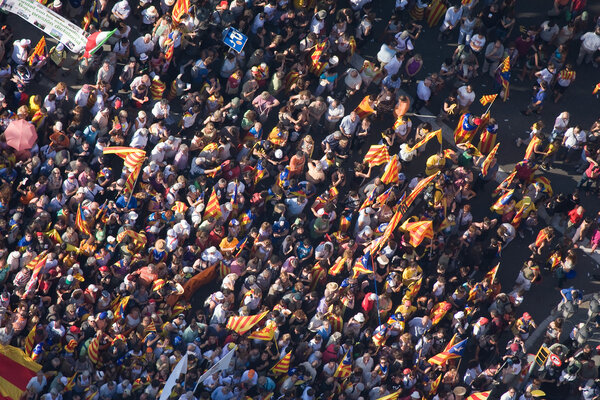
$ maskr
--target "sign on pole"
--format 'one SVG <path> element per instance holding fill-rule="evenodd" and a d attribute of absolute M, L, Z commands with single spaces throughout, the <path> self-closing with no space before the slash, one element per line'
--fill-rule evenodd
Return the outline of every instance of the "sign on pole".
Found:
<path fill-rule="evenodd" d="M 238 53 L 240 53 L 245 45 L 248 39 L 248 37 L 233 27 L 229 27 L 223 31 L 223 43 L 225 44 Z"/>

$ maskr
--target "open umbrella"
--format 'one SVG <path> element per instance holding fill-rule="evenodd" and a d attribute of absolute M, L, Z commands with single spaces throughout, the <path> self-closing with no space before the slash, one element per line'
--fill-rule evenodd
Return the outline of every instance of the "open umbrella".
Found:
<path fill-rule="evenodd" d="M 35 126 L 31 123 L 24 120 L 14 120 L 9 124 L 4 133 L 8 145 L 18 151 L 27 150 L 31 149 L 36 142 L 38 137 Z"/>

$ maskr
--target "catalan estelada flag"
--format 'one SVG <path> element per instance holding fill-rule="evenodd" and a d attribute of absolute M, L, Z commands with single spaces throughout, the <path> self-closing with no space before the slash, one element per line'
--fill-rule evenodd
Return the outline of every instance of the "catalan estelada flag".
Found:
<path fill-rule="evenodd" d="M 346 352 L 344 357 L 338 366 L 333 376 L 335 378 L 346 378 L 350 376 L 352 372 L 352 366 L 353 362 L 352 357 L 352 347 Z"/>
<path fill-rule="evenodd" d="M 263 165 L 262 161 L 260 159 L 256 165 L 254 179 L 253 181 L 255 185 L 264 177 L 266 173 L 266 169 Z"/>
<path fill-rule="evenodd" d="M 430 396 L 434 396 L 437 392 L 439 385 L 440 385 L 443 373 L 439 373 L 441 374 L 436 379 L 431 385 L 429 393 Z"/>
<path fill-rule="evenodd" d="M 399 171 L 398 156 L 394 155 L 388 163 L 382 175 L 381 180 L 384 184 L 396 183 L 399 179 Z"/>
<path fill-rule="evenodd" d="M 211 195 L 204 211 L 204 218 L 206 221 L 209 217 L 213 217 L 218 220 L 222 215 L 219 201 L 214 188 L 213 189 Z"/>
<path fill-rule="evenodd" d="M 450 348 L 432 357 L 428 361 L 429 363 L 438 365 L 442 365 L 451 359 L 458 358 L 462 357 L 462 355 L 466 346 L 467 339 L 466 339 L 454 345 Z"/>
<path fill-rule="evenodd" d="M 363 162 L 370 165 L 374 166 L 378 166 L 389 162 L 390 158 L 387 146 L 385 145 L 372 145 L 369 149 L 364 157 Z"/>
<path fill-rule="evenodd" d="M 501 211 L 505 206 L 509 204 L 510 200 L 511 199 L 515 189 L 511 189 L 500 197 L 491 207 L 490 209 L 495 212 Z"/>
<path fill-rule="evenodd" d="M 276 329 L 276 325 L 274 321 L 268 321 L 265 327 L 254 332 L 248 336 L 248 339 L 255 339 L 259 340 L 268 341 L 273 340 L 275 333 Z"/>
<path fill-rule="evenodd" d="M 315 47 L 313 52 L 310 57 L 311 61 L 310 71 L 313 72 L 316 76 L 320 76 L 326 63 L 321 61 L 320 60 L 321 56 L 323 53 L 328 42 L 324 41 L 325 42 L 318 43 Z"/>
<path fill-rule="evenodd" d="M 241 335 L 242 335 L 248 331 L 264 318 L 268 314 L 268 310 L 264 312 L 256 315 L 248 316 L 240 316 L 242 317 L 234 316 L 230 317 L 227 323 L 226 328 L 234 331 Z"/>
<path fill-rule="evenodd" d="M 502 181 L 494 191 L 492 194 L 494 196 L 498 195 L 500 193 L 501 189 L 508 188 L 512 183 L 516 175 L 517 170 L 513 170 L 509 176 Z"/>
<path fill-rule="evenodd" d="M 90 229 L 88 225 L 84 214 L 81 208 L 81 203 L 80 203 L 77 210 L 75 222 L 77 227 L 79 231 L 89 236 L 90 234 Z"/>
<path fill-rule="evenodd" d="M 355 278 L 362 274 L 369 274 L 373 273 L 372 259 L 369 251 L 356 261 L 353 267 L 353 278 Z"/>
<path fill-rule="evenodd" d="M 0 398 L 7 399 L 19 400 L 24 392 L 27 390 L 27 385 L 32 378 L 35 377 L 37 372 L 41 369 L 40 365 L 31 360 L 21 349 L 11 346 L 0 345 Z"/>
<path fill-rule="evenodd" d="M 480 103 L 484 106 L 492 102 L 496 99 L 497 95 L 498 94 L 494 94 L 492 95 L 483 95 L 480 100 Z"/>
<path fill-rule="evenodd" d="M 181 18 L 183 14 L 187 14 L 189 12 L 190 4 L 189 0 L 177 0 L 177 1 L 174 6 L 172 12 L 172 19 L 177 23 L 179 23 Z"/>
<path fill-rule="evenodd" d="M 289 369 L 291 358 L 291 354 L 292 352 L 290 351 L 280 360 L 274 365 L 271 369 L 272 372 L 277 375 L 282 374 L 287 374 L 287 373 Z"/>

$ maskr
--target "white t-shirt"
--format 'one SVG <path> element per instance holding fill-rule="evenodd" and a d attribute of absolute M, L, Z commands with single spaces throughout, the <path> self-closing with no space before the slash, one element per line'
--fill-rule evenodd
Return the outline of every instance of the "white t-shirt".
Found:
<path fill-rule="evenodd" d="M 469 105 L 474 101 L 475 97 L 475 93 L 474 91 L 468 92 L 467 90 L 467 86 L 463 86 L 458 89 L 457 93 L 458 93 L 457 99 L 458 103 L 461 107 L 465 107 Z"/>

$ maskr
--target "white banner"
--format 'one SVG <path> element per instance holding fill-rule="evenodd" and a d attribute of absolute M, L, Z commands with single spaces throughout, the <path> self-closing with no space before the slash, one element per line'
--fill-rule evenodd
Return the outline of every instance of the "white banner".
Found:
<path fill-rule="evenodd" d="M 160 400 L 167 400 L 170 396 L 172 391 L 176 384 L 178 379 L 179 379 L 181 374 L 185 374 L 187 372 L 188 354 L 186 353 L 180 360 L 177 365 L 173 369 L 164 386 L 160 396 Z"/>
<path fill-rule="evenodd" d="M 199 378 L 194 390 L 195 391 L 201 383 L 214 373 L 219 372 L 223 370 L 227 370 L 229 367 L 232 359 L 237 349 L 237 345 L 235 345 L 227 354 L 216 363 Z"/>
<path fill-rule="evenodd" d="M 75 53 L 81 52 L 85 47 L 87 41 L 84 30 L 79 27 L 35 0 L 0 0 L 0 8 L 6 11 L 17 15 L 30 23 L 45 33 L 63 44 L 66 48 Z"/>

